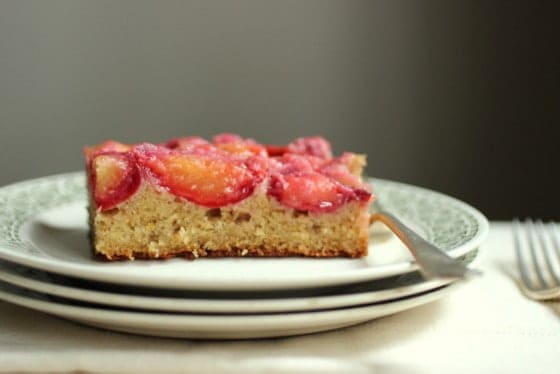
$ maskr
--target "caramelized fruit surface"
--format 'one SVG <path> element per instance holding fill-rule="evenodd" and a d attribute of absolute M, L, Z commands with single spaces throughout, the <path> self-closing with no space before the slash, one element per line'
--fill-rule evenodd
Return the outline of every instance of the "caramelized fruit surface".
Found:
<path fill-rule="evenodd" d="M 252 195 L 258 186 L 265 183 L 267 194 L 286 206 L 297 210 L 317 213 L 334 211 L 341 206 L 350 202 L 368 203 L 372 198 L 369 187 L 352 168 L 352 161 L 359 156 L 348 152 L 337 158 L 333 157 L 329 142 L 318 136 L 297 139 L 286 145 L 262 145 L 251 139 L 245 139 L 233 134 L 215 135 L 211 142 L 196 136 L 176 138 L 158 145 L 147 143 L 129 145 L 110 140 L 84 149 L 92 199 L 98 210 L 111 209 L 130 198 L 138 189 L 142 181 L 166 190 L 174 195 L 199 205 L 214 208 L 236 203 Z"/>

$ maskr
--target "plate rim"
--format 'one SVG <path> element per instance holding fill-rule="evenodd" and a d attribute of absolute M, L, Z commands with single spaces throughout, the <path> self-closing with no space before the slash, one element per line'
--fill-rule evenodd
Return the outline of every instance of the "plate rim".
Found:
<path fill-rule="evenodd" d="M 0 283 L 0 299 L 24 307 L 88 325 L 101 327 L 108 330 L 130 332 L 145 335 L 164 336 L 188 338 L 223 339 L 255 338 L 298 335 L 302 333 L 324 331 L 369 321 L 377 318 L 411 309 L 437 300 L 449 294 L 461 286 L 461 282 L 456 282 L 432 290 L 395 300 L 329 310 L 263 314 L 238 315 L 218 314 L 210 315 L 171 313 L 151 313 L 105 308 L 97 308 L 86 305 L 75 305 L 37 297 L 24 290 L 23 294 L 19 287 L 8 286 L 16 291 L 8 290 Z M 164 334 L 154 331 L 154 326 L 168 333 Z M 237 333 L 245 334 L 245 336 L 234 335 Z M 272 329 L 277 333 L 271 333 Z"/>
<path fill-rule="evenodd" d="M 413 283 L 378 289 L 353 292 L 346 290 L 337 290 L 335 294 L 321 293 L 314 295 L 305 295 L 276 297 L 265 294 L 261 297 L 248 299 L 236 298 L 207 298 L 185 297 L 169 297 L 152 295 L 105 291 L 101 289 L 87 288 L 65 284 L 43 280 L 32 276 L 28 278 L 11 269 L 4 263 L 0 262 L 0 282 L 8 284 L 37 293 L 66 299 L 77 302 L 84 302 L 112 307 L 124 307 L 141 311 L 150 310 L 154 311 L 177 312 L 232 314 L 263 313 L 315 311 L 354 306 L 383 302 L 410 296 L 429 291 L 454 282 L 454 280 L 421 280 Z"/>
<path fill-rule="evenodd" d="M 0 246 L 0 259 L 21 265 L 66 276 L 92 280 L 105 283 L 115 283 L 123 285 L 140 285 L 151 288 L 160 288 L 209 291 L 214 290 L 232 291 L 237 290 L 264 290 L 297 289 L 347 284 L 385 278 L 391 276 L 417 271 L 419 267 L 412 261 L 405 261 L 397 263 L 383 265 L 375 268 L 376 273 L 372 274 L 372 268 L 354 269 L 337 272 L 326 279 L 307 274 L 301 274 L 297 277 L 289 276 L 278 276 L 274 279 L 259 279 L 260 283 L 256 284 L 254 279 L 248 278 L 237 279 L 235 283 L 225 279 L 208 281 L 208 279 L 190 279 L 184 282 L 178 282 L 171 276 L 161 275 L 157 278 L 148 279 L 139 273 L 128 274 L 124 277 L 116 271 L 98 267 L 43 257 L 31 256 L 25 253 L 15 252 Z M 478 210 L 470 205 L 454 197 L 427 188 L 401 182 L 377 178 L 366 178 L 373 183 L 380 182 L 387 185 L 393 185 L 402 188 L 418 190 L 426 194 L 434 195 L 441 199 L 451 201 L 474 218 L 478 225 L 478 229 L 476 233 L 471 239 L 455 248 L 448 250 L 448 254 L 453 257 L 459 257 L 464 255 L 474 248 L 478 248 L 485 238 L 489 230 L 489 223 L 485 216 Z M 76 178 L 83 176 L 85 182 L 85 175 L 83 171 L 57 174 L 21 181 L 0 188 L 0 192 L 7 189 L 12 189 L 26 185 L 30 185 L 51 179 L 62 179 Z M 22 223 L 19 229 L 26 224 Z M 57 207 L 66 205 L 62 204 Z"/>

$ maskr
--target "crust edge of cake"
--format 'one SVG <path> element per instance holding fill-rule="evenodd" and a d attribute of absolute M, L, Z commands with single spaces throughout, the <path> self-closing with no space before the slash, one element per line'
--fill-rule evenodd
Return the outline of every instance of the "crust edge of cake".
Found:
<path fill-rule="evenodd" d="M 351 252 L 343 250 L 309 250 L 304 253 L 300 253 L 290 250 L 264 249 L 260 248 L 256 249 L 241 249 L 237 248 L 230 250 L 186 250 L 153 257 L 148 253 L 131 250 L 126 254 L 110 255 L 97 252 L 94 255 L 96 259 L 103 261 L 118 261 L 141 260 L 166 260 L 174 258 L 184 258 L 190 260 L 206 257 L 211 258 L 237 258 L 241 257 L 256 258 L 285 258 L 292 257 L 315 258 L 321 258 L 326 259 L 336 257 L 355 258 L 359 258 L 367 255 L 367 250 L 358 250 Z"/>

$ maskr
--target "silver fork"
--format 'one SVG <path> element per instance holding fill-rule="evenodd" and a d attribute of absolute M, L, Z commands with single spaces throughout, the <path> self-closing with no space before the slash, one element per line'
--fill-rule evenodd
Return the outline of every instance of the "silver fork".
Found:
<path fill-rule="evenodd" d="M 533 299 L 538 300 L 546 300 L 560 297 L 560 247 L 556 223 L 551 223 L 545 224 L 540 220 L 535 221 L 528 219 L 522 224 L 519 220 L 515 219 L 512 223 L 514 243 L 518 265 L 521 277 L 520 287 L 524 294 Z"/>
<path fill-rule="evenodd" d="M 377 200 L 372 204 L 375 211 L 370 218 L 370 222 L 380 221 L 384 224 L 407 246 L 419 267 L 421 273 L 427 279 L 459 279 L 482 274 L 479 270 L 471 269 L 459 260 L 451 257 L 445 252 L 423 238 L 403 223 L 400 219 L 390 212 L 386 211 Z"/>

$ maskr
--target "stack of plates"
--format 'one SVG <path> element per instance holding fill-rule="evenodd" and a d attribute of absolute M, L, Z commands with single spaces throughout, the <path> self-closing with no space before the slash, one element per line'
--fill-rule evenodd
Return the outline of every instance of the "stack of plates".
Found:
<path fill-rule="evenodd" d="M 231 339 L 287 336 L 336 329 L 395 313 L 436 300 L 456 288 L 450 281 L 425 281 L 419 273 L 406 248 L 390 233 L 380 227 L 372 227 L 370 255 L 361 259 L 249 258 L 199 259 L 192 261 L 181 259 L 108 263 L 92 259 L 88 237 L 85 180 L 83 173 L 72 173 L 32 180 L 0 188 L 0 299 L 82 323 L 108 329 L 149 335 L 213 339 Z M 377 179 L 372 181 L 378 196 L 386 207 L 428 239 L 445 250 L 452 256 L 470 263 L 476 258 L 479 246 L 488 230 L 488 222 L 477 210 L 453 198 L 418 187 Z"/>

